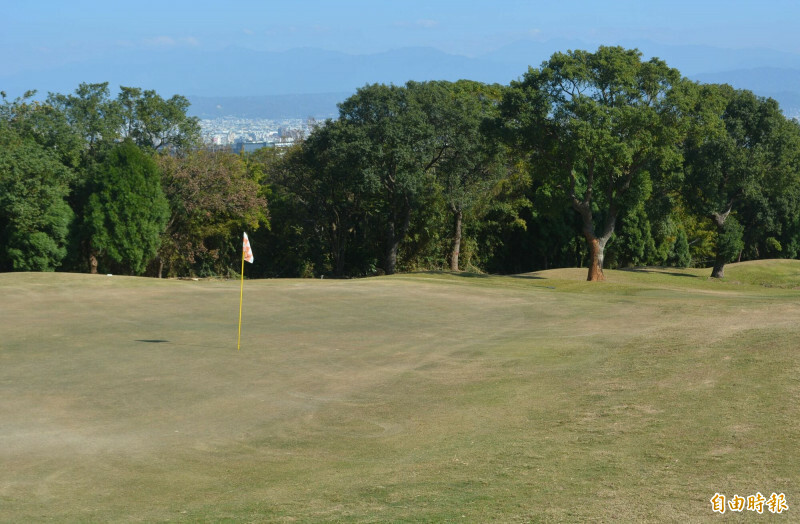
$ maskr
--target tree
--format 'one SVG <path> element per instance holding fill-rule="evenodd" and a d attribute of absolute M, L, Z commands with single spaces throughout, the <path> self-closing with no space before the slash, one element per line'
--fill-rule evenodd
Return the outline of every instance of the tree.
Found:
<path fill-rule="evenodd" d="M 372 203 L 370 193 L 366 188 L 365 171 L 361 151 L 368 146 L 360 129 L 342 122 L 329 120 L 317 127 L 303 143 L 295 163 L 287 162 L 277 179 L 284 187 L 290 188 L 298 204 L 305 208 L 306 216 L 313 220 L 330 261 L 330 269 L 334 275 L 361 274 L 369 270 L 363 264 L 362 257 L 356 256 L 353 244 L 364 232 L 367 210 Z"/>
<path fill-rule="evenodd" d="M 31 139 L 23 139 L 0 123 L 0 270 L 29 271 L 52 271 L 60 266 L 67 253 L 67 243 L 69 227 L 73 217 L 72 211 L 65 201 L 74 173 L 60 162 L 57 153 L 46 149 Z"/>
<path fill-rule="evenodd" d="M 86 145 L 86 152 L 90 158 L 96 157 L 102 144 L 110 145 L 119 137 L 122 124 L 119 105 L 110 98 L 108 82 L 92 84 L 81 83 L 73 95 L 64 95 L 51 92 L 46 100 L 49 105 L 66 115 L 67 121 L 83 140 Z"/>
<path fill-rule="evenodd" d="M 500 145 L 485 128 L 488 123 L 496 119 L 502 92 L 500 87 L 463 80 L 455 83 L 440 83 L 444 90 L 444 96 L 431 99 L 432 104 L 426 111 L 432 120 L 436 130 L 437 149 L 442 152 L 435 169 L 435 174 L 453 224 L 452 243 L 449 260 L 451 271 L 458 271 L 464 218 L 489 191 L 493 183 L 497 181 L 503 168 Z"/>
<path fill-rule="evenodd" d="M 12 101 L 7 101 L 4 93 L 0 93 L 4 102 L 0 107 L 0 124 L 10 130 L 20 138 L 32 140 L 48 151 L 55 153 L 55 158 L 70 169 L 78 167 L 84 147 L 80 136 L 70 123 L 65 113 L 52 105 L 31 100 L 35 95 L 37 91 L 28 91 L 22 97 Z"/>
<path fill-rule="evenodd" d="M 695 90 L 695 106 L 692 113 L 694 124 L 685 144 L 684 197 L 691 208 L 698 214 L 711 220 L 717 232 L 717 246 L 712 277 L 724 278 L 724 266 L 740 254 L 744 246 L 742 238 L 744 230 L 738 220 L 730 223 L 737 210 L 752 206 L 754 202 L 767 199 L 769 194 L 780 194 L 797 184 L 797 126 L 787 121 L 774 100 L 759 97 L 748 91 L 736 90 L 726 85 L 696 85 Z"/>
<path fill-rule="evenodd" d="M 436 129 L 423 107 L 432 107 L 426 100 L 441 94 L 441 87 L 434 84 L 410 82 L 403 87 L 374 84 L 359 89 L 357 93 L 340 104 L 340 119 L 349 133 L 350 146 L 358 150 L 361 158 L 359 168 L 364 175 L 366 189 L 379 197 L 384 233 L 383 269 L 388 274 L 395 273 L 399 246 L 408 234 L 414 212 L 419 209 L 426 195 L 432 188 L 432 170 L 446 148 L 436 140 Z"/>
<path fill-rule="evenodd" d="M 676 237 L 676 239 L 668 257 L 668 262 L 676 267 L 685 268 L 691 264 L 691 258 L 688 240 L 685 230 L 683 228 L 679 228 Z"/>
<path fill-rule="evenodd" d="M 199 142 L 200 132 L 198 117 L 190 117 L 186 114 L 191 103 L 184 97 L 176 94 L 166 101 L 153 90 L 142 90 L 138 88 L 122 87 L 117 102 L 120 107 L 122 118 L 122 134 L 133 139 L 139 146 L 160 151 L 167 148 L 184 149 L 194 146 Z"/>
<path fill-rule="evenodd" d="M 166 100 L 154 91 L 122 86 L 116 99 L 111 99 L 108 82 L 92 84 L 81 83 L 74 94 L 66 95 L 49 93 L 48 104 L 65 114 L 69 123 L 85 141 L 89 157 L 93 158 L 98 155 L 98 148 L 109 145 L 122 138 L 129 138 L 139 146 L 159 151 L 168 148 L 182 149 L 195 146 L 199 140 L 200 134 L 199 120 L 195 117 L 189 117 L 187 113 L 190 103 L 184 96 L 176 95 Z"/>
<path fill-rule="evenodd" d="M 295 144 L 286 148 L 262 148 L 248 155 L 247 159 L 251 169 L 260 171 L 263 195 L 268 198 L 270 220 L 268 228 L 261 228 L 252 237 L 254 243 L 270 254 L 255 259 L 252 273 L 264 277 L 306 277 L 325 272 L 326 247 L 321 234 L 323 228 L 314 204 L 301 196 L 309 173 L 302 144 Z"/>
<path fill-rule="evenodd" d="M 91 170 L 87 191 L 89 196 L 82 213 L 81 237 L 88 256 L 92 273 L 98 268 L 121 273 L 142 274 L 149 263 L 156 255 L 169 214 L 169 206 L 161 187 L 160 173 L 155 161 L 130 141 L 127 140 L 112 147 Z"/>
<path fill-rule="evenodd" d="M 259 180 L 251 177 L 243 158 L 232 153 L 198 150 L 181 156 L 169 155 L 160 155 L 157 159 L 164 191 L 169 202 L 170 212 L 158 252 L 159 264 L 157 276 L 161 277 L 165 264 L 170 275 L 187 274 L 199 271 L 205 273 L 222 274 L 226 272 L 231 241 L 240 247 L 241 230 L 246 228 L 252 231 L 267 222 L 267 201 L 261 193 Z"/>
<path fill-rule="evenodd" d="M 650 223 L 643 202 L 639 204 L 622 217 L 618 230 L 615 234 L 615 241 L 609 245 L 609 251 L 613 252 L 617 267 L 627 267 L 649 265 L 653 259 L 656 249 L 654 240 L 652 236 Z"/>
<path fill-rule="evenodd" d="M 604 280 L 603 269 L 604 248 L 614 232 L 618 216 L 640 203 L 642 192 L 636 188 L 647 185 L 653 171 L 674 169 L 679 160 L 678 146 L 681 140 L 681 130 L 676 121 L 674 86 L 681 83 L 680 73 L 656 58 L 643 62 L 639 51 L 613 47 L 601 47 L 594 53 L 575 51 L 555 54 L 538 69 L 529 69 L 521 81 L 514 81 L 504 97 L 503 110 L 513 143 L 531 152 L 533 165 L 539 176 L 551 178 L 553 186 L 565 195 L 581 219 L 583 235 L 589 248 L 588 281 Z"/>
<path fill-rule="evenodd" d="M 31 101 L 36 91 L 30 91 L 10 103 L 2 92 L 3 103 L 0 107 L 0 270 L 51 271 L 61 266 L 67 254 L 69 228 L 73 218 L 73 213 L 66 201 L 75 177 L 73 169 L 79 162 L 81 146 L 80 139 L 71 129 L 64 114 L 50 105 Z"/>

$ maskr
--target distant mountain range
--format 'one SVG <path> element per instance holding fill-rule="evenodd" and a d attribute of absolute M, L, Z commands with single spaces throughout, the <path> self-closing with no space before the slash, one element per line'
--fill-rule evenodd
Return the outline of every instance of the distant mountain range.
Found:
<path fill-rule="evenodd" d="M 255 118 L 324 117 L 335 116 L 337 104 L 365 84 L 376 83 L 404 84 L 408 80 L 456 80 L 464 78 L 485 82 L 506 84 L 522 75 L 530 65 L 537 66 L 555 52 L 573 49 L 595 49 L 597 45 L 565 40 L 544 42 L 520 41 L 477 57 L 454 55 L 431 48 L 404 48 L 381 53 L 358 55 L 307 48 L 270 53 L 235 47 L 207 53 L 196 49 L 175 49 L 161 52 L 128 50 L 110 51 L 101 58 L 57 67 L 0 72 L 0 89 L 14 97 L 31 88 L 41 92 L 71 93 L 81 82 L 109 82 L 114 87 L 122 85 L 155 89 L 165 97 L 179 92 L 193 101 L 192 113 L 203 118 L 228 115 Z M 722 49 L 705 46 L 670 46 L 644 41 L 618 44 L 640 49 L 646 58 L 658 56 L 690 78 L 705 82 L 726 83 L 777 99 L 788 116 L 800 116 L 800 55 L 767 49 Z"/>

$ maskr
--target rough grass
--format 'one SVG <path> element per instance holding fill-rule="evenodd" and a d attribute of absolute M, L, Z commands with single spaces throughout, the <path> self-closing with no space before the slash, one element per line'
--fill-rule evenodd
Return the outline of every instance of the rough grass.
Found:
<path fill-rule="evenodd" d="M 727 266 L 725 281 L 707 279 L 708 270 L 645 269 L 607 272 L 608 283 L 584 283 L 585 270 L 558 270 L 508 277 L 429 273 L 350 281 L 271 280 L 246 282 L 241 351 L 236 351 L 239 282 L 178 281 L 63 274 L 1 274 L 0 287 L 0 520 L 8 522 L 59 521 L 410 522 L 709 521 L 715 518 L 709 500 L 715 494 L 786 493 L 789 520 L 798 510 L 800 407 L 800 261 L 767 261 Z M 745 520 L 757 514 L 727 512 L 724 518 Z"/>

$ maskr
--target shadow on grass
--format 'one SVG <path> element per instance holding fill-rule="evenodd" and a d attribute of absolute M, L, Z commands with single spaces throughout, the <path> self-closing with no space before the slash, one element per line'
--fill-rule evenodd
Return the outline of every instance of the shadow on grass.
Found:
<path fill-rule="evenodd" d="M 622 268 L 619 270 L 624 271 L 639 273 L 649 273 L 662 274 L 666 275 L 683 277 L 698 278 L 702 278 L 701 276 L 695 275 L 690 274 L 658 270 L 646 268 Z"/>
<path fill-rule="evenodd" d="M 444 275 L 455 276 L 463 278 L 490 278 L 491 275 L 482 274 L 478 273 L 464 272 L 440 271 L 428 270 L 430 271 L 423 271 L 413 272 L 410 274 Z"/>
<path fill-rule="evenodd" d="M 509 277 L 514 278 L 522 279 L 541 280 L 545 280 L 545 278 L 540 276 L 522 274 L 519 274 L 515 275 L 508 275 Z"/>
<path fill-rule="evenodd" d="M 220 346 L 201 344 L 174 342 L 169 340 L 163 339 L 136 339 L 135 342 L 147 343 L 152 344 L 159 344 L 166 343 L 171 346 L 182 347 L 193 347 L 202 348 L 219 349 Z"/>
<path fill-rule="evenodd" d="M 545 280 L 545 278 L 540 276 L 520 274 L 512 275 L 495 275 L 478 273 L 466 272 L 438 271 L 428 270 L 430 271 L 420 271 L 412 273 L 413 274 L 446 275 L 464 278 L 470 278 L 485 279 L 498 276 L 523 279 L 540 280 Z"/>

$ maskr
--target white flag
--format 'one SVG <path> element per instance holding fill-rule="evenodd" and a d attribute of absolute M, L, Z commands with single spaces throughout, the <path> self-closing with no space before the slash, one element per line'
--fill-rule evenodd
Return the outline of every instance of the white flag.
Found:
<path fill-rule="evenodd" d="M 250 263 L 254 263 L 254 258 L 248 237 L 245 231 L 243 238 L 243 259 Z"/>

